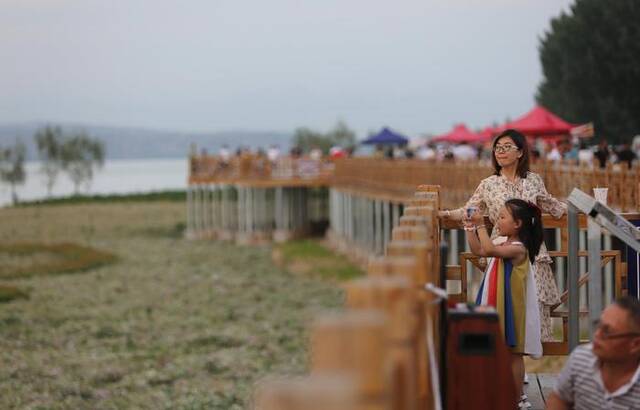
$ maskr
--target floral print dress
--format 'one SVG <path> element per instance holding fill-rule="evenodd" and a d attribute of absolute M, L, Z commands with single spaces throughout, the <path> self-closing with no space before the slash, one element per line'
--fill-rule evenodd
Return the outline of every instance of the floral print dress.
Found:
<path fill-rule="evenodd" d="M 496 222 L 500 211 L 507 199 L 516 198 L 536 203 L 541 209 L 556 218 L 560 218 L 566 211 L 567 205 L 550 195 L 547 191 L 541 177 L 536 173 L 528 172 L 526 178 L 516 178 L 515 183 L 499 175 L 493 175 L 482 180 L 472 196 L 461 210 L 468 207 L 477 207 L 488 216 L 494 226 L 491 236 L 493 240 L 500 235 Z M 542 340 L 547 341 L 552 340 L 552 332 L 549 306 L 560 302 L 560 296 L 550 264 L 553 262 L 543 242 L 535 261 L 535 280 L 538 300 L 540 304 Z"/>

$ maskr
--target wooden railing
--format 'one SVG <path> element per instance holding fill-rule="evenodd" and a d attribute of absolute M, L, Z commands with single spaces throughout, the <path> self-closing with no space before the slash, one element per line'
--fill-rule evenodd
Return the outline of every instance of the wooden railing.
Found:
<path fill-rule="evenodd" d="M 364 157 L 340 159 L 334 162 L 323 160 L 318 161 L 303 157 L 297 158 L 283 157 L 274 162 L 269 161 L 266 157 L 253 154 L 243 154 L 226 160 L 213 156 L 194 156 L 190 158 L 189 182 L 194 184 L 203 183 L 243 183 L 290 180 L 320 179 L 324 185 L 354 190 L 379 199 L 402 202 L 412 197 L 415 187 L 425 183 L 443 186 L 441 200 L 444 207 L 461 206 L 471 195 L 481 180 L 494 172 L 491 164 L 476 161 L 460 162 L 448 161 L 398 160 Z M 608 203 L 617 210 L 625 212 L 638 210 L 640 199 L 640 167 L 629 168 L 611 165 L 604 169 L 587 166 L 569 165 L 542 161 L 532 165 L 531 170 L 541 175 L 549 192 L 560 199 L 565 198 L 574 187 L 590 193 L 593 187 L 609 187 Z"/>
<path fill-rule="evenodd" d="M 427 183 L 442 186 L 441 199 L 444 208 L 461 207 L 472 194 L 481 180 L 493 174 L 493 169 L 490 164 L 475 162 L 441 162 L 414 160 L 396 160 L 365 158 L 350 158 L 337 161 L 331 185 L 342 189 L 354 190 L 370 197 L 398 202 L 410 199 L 416 186 Z M 630 169 L 612 166 L 603 169 L 572 165 L 565 165 L 548 162 L 540 162 L 532 166 L 532 171 L 537 173 L 542 177 L 549 193 L 563 200 L 575 186 L 586 192 L 590 192 L 595 187 L 608 187 L 608 202 L 613 208 L 625 212 L 638 210 L 640 202 L 640 166 Z"/>
<path fill-rule="evenodd" d="M 459 394 L 451 394 L 462 373 L 469 373 L 468 368 L 462 371 L 448 370 L 446 378 L 441 378 L 443 342 L 440 338 L 442 306 L 434 294 L 426 290 L 429 286 L 442 287 L 440 248 L 440 227 L 437 213 L 440 207 L 438 187 L 424 185 L 419 187 L 407 204 L 386 248 L 386 256 L 370 259 L 367 278 L 350 281 L 346 285 L 346 311 L 320 317 L 311 328 L 311 375 L 302 378 L 265 382 L 258 389 L 254 408 L 261 410 L 337 409 L 342 410 L 395 410 L 440 409 L 443 404 L 441 395 L 448 389 L 454 408 L 501 409 L 514 409 L 517 395 L 512 381 L 507 349 L 499 335 L 500 330 L 496 320 L 490 329 L 492 340 L 495 340 L 497 364 L 490 371 L 495 380 L 501 380 L 500 394 L 482 402 L 475 402 L 473 393 L 461 398 Z M 469 357 L 459 354 L 459 338 L 454 335 L 446 340 L 450 356 L 446 360 L 464 362 Z M 489 380 L 478 380 L 469 390 L 486 387 Z"/>
<path fill-rule="evenodd" d="M 189 184 L 239 183 L 254 183 L 261 186 L 270 181 L 276 182 L 289 181 L 302 181 L 317 180 L 327 186 L 332 175 L 334 166 L 332 162 L 321 160 L 314 160 L 303 157 L 298 158 L 284 157 L 272 162 L 267 157 L 250 154 L 244 154 L 239 156 L 235 156 L 226 160 L 215 156 L 194 156 L 189 159 Z"/>
<path fill-rule="evenodd" d="M 320 317 L 311 328 L 311 375 L 301 379 L 266 383 L 257 390 L 255 409 L 265 410 L 340 409 L 346 410 L 367 409 L 390 409 L 394 410 L 433 409 L 439 404 L 440 390 L 437 371 L 441 346 L 439 340 L 440 306 L 433 303 L 435 297 L 424 290 L 427 282 L 440 287 L 438 195 L 428 187 L 421 187 L 411 201 L 411 216 L 402 216 L 399 226 L 393 229 L 393 238 L 386 250 L 387 256 L 373 259 L 369 265 L 367 278 L 350 281 L 345 286 L 347 295 L 345 311 Z"/>

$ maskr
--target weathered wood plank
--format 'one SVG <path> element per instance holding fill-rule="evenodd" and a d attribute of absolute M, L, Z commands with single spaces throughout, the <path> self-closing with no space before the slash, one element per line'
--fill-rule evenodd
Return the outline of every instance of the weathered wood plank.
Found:
<path fill-rule="evenodd" d="M 528 397 L 529 401 L 532 405 L 531 410 L 544 410 L 545 404 L 537 379 L 537 375 L 529 372 L 529 383 L 524 385 L 524 392 Z"/>
<path fill-rule="evenodd" d="M 537 374 L 537 378 L 540 390 L 545 401 L 548 396 L 553 390 L 556 381 L 557 375 L 554 374 L 544 373 Z"/>

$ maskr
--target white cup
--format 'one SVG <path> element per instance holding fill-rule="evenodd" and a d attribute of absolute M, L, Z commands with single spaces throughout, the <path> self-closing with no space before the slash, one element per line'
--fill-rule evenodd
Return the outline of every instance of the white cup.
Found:
<path fill-rule="evenodd" d="M 607 198 L 608 188 L 600 187 L 596 187 L 598 188 L 593 188 L 593 191 L 595 199 L 601 203 L 605 205 L 607 204 Z"/>

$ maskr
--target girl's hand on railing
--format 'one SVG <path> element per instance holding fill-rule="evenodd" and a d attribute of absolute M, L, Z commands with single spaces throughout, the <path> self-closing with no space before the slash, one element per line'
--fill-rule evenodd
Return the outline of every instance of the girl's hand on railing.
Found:
<path fill-rule="evenodd" d="M 475 225 L 469 220 L 465 218 L 462 222 L 463 228 L 466 231 L 474 231 L 475 229 Z"/>

